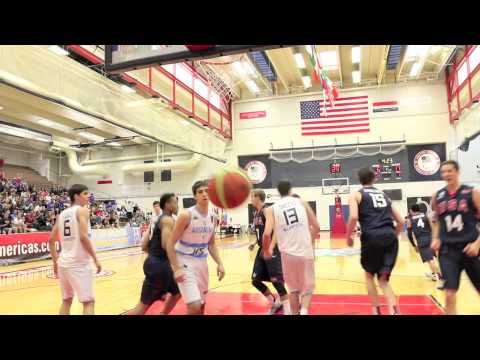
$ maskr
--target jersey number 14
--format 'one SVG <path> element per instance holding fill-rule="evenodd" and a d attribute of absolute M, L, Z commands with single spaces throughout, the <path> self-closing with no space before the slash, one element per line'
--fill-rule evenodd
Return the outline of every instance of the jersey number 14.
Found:
<path fill-rule="evenodd" d="M 463 220 L 461 214 L 457 214 L 452 223 L 452 216 L 448 214 L 445 218 L 445 221 L 447 232 L 451 232 L 453 229 L 457 229 L 458 232 L 462 231 L 464 226 Z"/>

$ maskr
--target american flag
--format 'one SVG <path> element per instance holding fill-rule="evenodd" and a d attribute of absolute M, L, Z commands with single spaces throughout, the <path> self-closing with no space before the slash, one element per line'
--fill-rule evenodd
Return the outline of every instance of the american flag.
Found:
<path fill-rule="evenodd" d="M 362 96 L 340 97 L 336 99 L 333 108 L 329 103 L 322 100 L 306 101 L 300 102 L 301 118 L 302 135 L 317 135 L 342 134 L 366 132 L 370 132 L 369 121 L 369 104 L 368 95 Z"/>

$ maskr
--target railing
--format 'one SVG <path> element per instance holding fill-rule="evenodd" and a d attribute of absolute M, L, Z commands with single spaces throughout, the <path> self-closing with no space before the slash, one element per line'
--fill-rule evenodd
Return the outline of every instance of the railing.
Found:
<path fill-rule="evenodd" d="M 459 119 L 463 110 L 471 107 L 473 103 L 480 101 L 480 45 L 471 45 L 466 48 L 464 57 L 456 64 L 454 64 L 452 72 L 446 76 L 446 83 L 448 94 L 448 103 L 450 118 L 450 123 L 453 123 Z"/>
<path fill-rule="evenodd" d="M 214 90 L 209 85 L 207 80 L 192 67 L 184 64 L 173 64 L 164 66 L 152 66 L 144 69 L 134 70 L 121 74 L 122 78 L 132 84 L 138 89 L 147 93 L 154 97 L 160 98 L 167 102 L 170 106 L 203 125 L 216 130 L 226 138 L 232 139 L 232 129 L 231 108 L 230 104 L 223 103 L 222 99 L 216 97 Z M 104 60 L 79 45 L 68 45 L 68 49 L 96 64 L 102 64 Z M 188 73 L 191 80 L 191 84 L 187 84 L 176 76 L 180 66 L 182 71 Z M 201 88 L 207 90 L 206 94 L 202 95 L 198 92 Z M 216 100 L 216 104 L 212 104 L 212 99 Z"/>

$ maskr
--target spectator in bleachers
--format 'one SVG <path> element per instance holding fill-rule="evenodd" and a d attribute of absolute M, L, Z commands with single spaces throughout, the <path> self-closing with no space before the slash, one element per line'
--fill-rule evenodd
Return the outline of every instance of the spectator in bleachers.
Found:
<path fill-rule="evenodd" d="M 39 231 L 50 231 L 54 224 L 57 215 L 63 210 L 69 206 L 69 199 L 66 189 L 60 186 L 55 186 L 48 188 L 28 184 L 18 176 L 13 179 L 7 179 L 2 175 L 0 178 L 0 234 L 8 234 L 20 232 Z M 122 219 L 125 223 L 127 220 L 127 210 L 124 205 L 120 210 L 114 202 L 104 203 L 96 201 L 92 195 L 90 207 L 92 212 L 91 221 L 92 228 L 118 228 Z M 135 222 L 139 227 L 145 220 L 145 215 L 138 205 L 128 200 L 128 205 L 132 212 L 132 222 Z"/>

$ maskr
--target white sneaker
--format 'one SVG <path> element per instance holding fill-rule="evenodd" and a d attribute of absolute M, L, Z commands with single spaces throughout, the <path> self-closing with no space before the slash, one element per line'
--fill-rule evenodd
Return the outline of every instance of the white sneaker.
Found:
<path fill-rule="evenodd" d="M 437 275 L 433 273 L 425 273 L 425 276 L 433 281 L 437 281 Z"/>
<path fill-rule="evenodd" d="M 273 315 L 277 313 L 283 306 L 283 305 L 280 299 L 278 297 L 273 304 L 269 312 L 269 315 Z"/>

